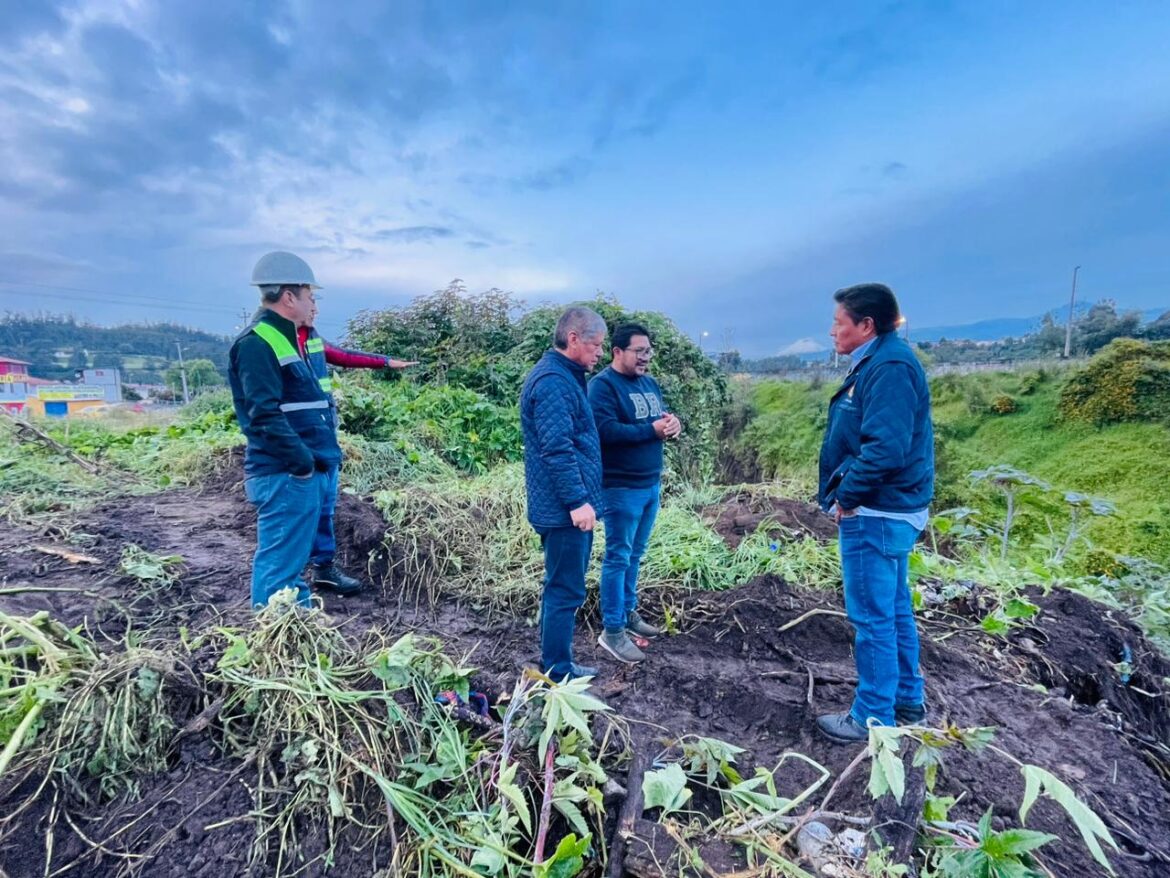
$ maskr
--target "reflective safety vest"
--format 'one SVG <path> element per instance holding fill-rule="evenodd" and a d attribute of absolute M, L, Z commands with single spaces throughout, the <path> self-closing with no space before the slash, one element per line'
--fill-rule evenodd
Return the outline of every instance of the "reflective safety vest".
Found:
<path fill-rule="evenodd" d="M 323 370 L 325 366 L 323 341 L 316 339 L 320 349 L 316 355 L 302 358 L 291 341 L 275 326 L 262 319 L 252 325 L 251 330 L 267 343 L 280 365 L 283 387 L 279 408 L 285 415 L 291 427 L 320 460 L 335 464 L 340 461 L 340 450 L 337 446 L 335 408 L 332 397 L 320 379 L 314 359 L 319 359 Z"/>
<path fill-rule="evenodd" d="M 317 377 L 319 387 L 328 399 L 330 407 L 330 417 L 335 430 L 339 420 L 337 416 L 336 403 L 332 395 L 333 386 L 326 357 L 324 340 L 318 335 L 315 329 L 310 328 L 305 344 L 305 355 L 310 368 Z"/>

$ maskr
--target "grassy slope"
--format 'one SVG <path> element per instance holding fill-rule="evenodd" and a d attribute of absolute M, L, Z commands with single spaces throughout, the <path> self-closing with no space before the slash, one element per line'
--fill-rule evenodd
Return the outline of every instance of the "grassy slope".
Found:
<path fill-rule="evenodd" d="M 1170 560 L 1170 475 L 1170 432 L 1160 425 L 1145 423 L 1120 424 L 1103 427 L 1061 421 L 1057 414 L 1060 380 L 1028 378 L 1027 374 L 982 374 L 933 380 L 936 426 L 940 443 L 938 506 L 988 502 L 972 492 L 966 474 L 999 462 L 1018 467 L 1050 482 L 1056 489 L 1081 491 L 1110 499 L 1118 505 L 1119 518 L 1094 522 L 1091 533 L 1096 545 L 1119 553 L 1140 555 L 1163 561 Z M 755 385 L 752 392 L 757 414 L 742 438 L 760 451 L 767 472 L 808 476 L 814 463 L 819 432 L 823 428 L 825 404 L 830 389 L 766 381 Z M 1019 408 L 1011 414 L 991 414 L 988 408 L 1000 395 L 1009 395 Z"/>

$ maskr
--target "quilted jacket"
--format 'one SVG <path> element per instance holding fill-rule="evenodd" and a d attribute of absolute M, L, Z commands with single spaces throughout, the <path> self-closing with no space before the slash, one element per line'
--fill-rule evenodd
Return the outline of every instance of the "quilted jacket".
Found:
<path fill-rule="evenodd" d="M 536 528 L 572 526 L 570 511 L 590 502 L 599 517 L 604 513 L 600 443 L 591 408 L 587 398 L 585 369 L 553 348 L 546 352 L 527 376 L 520 397 L 520 414 L 524 451 L 528 520 Z"/>
<path fill-rule="evenodd" d="M 843 510 L 862 506 L 881 511 L 912 512 L 927 508 L 932 497 L 934 477 L 934 446 L 929 386 L 923 368 L 908 345 L 892 332 L 881 335 L 852 370 L 831 400 L 828 423 L 820 455 L 819 503 L 827 510 L 836 502 Z"/>

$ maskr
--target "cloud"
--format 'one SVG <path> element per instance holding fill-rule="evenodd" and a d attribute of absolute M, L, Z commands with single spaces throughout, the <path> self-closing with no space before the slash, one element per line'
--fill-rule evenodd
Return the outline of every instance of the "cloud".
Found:
<path fill-rule="evenodd" d="M 516 177 L 511 182 L 512 188 L 519 190 L 527 190 L 546 191 L 571 185 L 581 180 L 589 174 L 594 164 L 587 159 L 577 156 L 567 159 L 554 165 Z"/>
<path fill-rule="evenodd" d="M 411 226 L 413 227 L 389 228 L 380 229 L 372 234 L 372 238 L 377 241 L 400 243 L 409 243 L 426 242 L 454 237 L 456 233 L 450 227 L 434 226 Z"/>

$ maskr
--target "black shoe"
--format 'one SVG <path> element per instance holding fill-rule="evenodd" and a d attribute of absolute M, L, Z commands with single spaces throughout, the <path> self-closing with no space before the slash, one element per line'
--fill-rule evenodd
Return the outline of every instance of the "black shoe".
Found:
<path fill-rule="evenodd" d="M 816 723 L 819 730 L 833 742 L 843 744 L 868 743 L 869 735 L 868 729 L 856 721 L 848 712 L 844 714 L 825 715 L 817 718 Z"/>
<path fill-rule="evenodd" d="M 322 566 L 314 567 L 309 584 L 315 589 L 335 593 L 339 595 L 350 595 L 359 593 L 364 589 L 364 585 L 361 581 L 342 572 L 333 564 Z"/>
<path fill-rule="evenodd" d="M 571 680 L 583 677 L 595 677 L 600 673 L 597 668 L 584 665 L 580 665 L 576 663 L 572 663 L 568 679 Z"/>
<path fill-rule="evenodd" d="M 926 718 L 926 710 L 924 704 L 908 705 L 895 705 L 895 721 L 898 726 L 917 725 L 922 724 Z"/>

